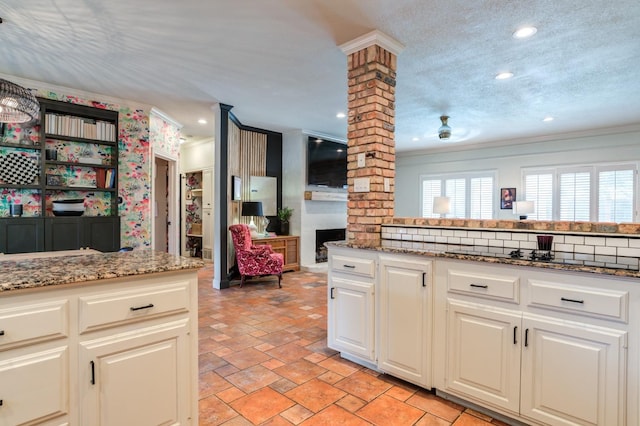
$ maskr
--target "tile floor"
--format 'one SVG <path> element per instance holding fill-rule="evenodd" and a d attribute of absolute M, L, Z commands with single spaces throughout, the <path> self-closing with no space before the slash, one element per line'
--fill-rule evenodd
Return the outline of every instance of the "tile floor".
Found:
<path fill-rule="evenodd" d="M 200 425 L 242 426 L 247 425 L 301 425 L 305 426 L 336 425 L 349 426 L 353 425 L 488 426 L 505 424 L 484 415 L 437 397 L 428 391 L 386 375 L 381 374 L 343 359 L 326 345 L 326 275 L 305 272 L 285 273 L 281 290 L 273 278 L 264 278 L 259 281 L 250 281 L 242 288 L 234 287 L 220 291 L 211 288 L 212 268 L 203 268 L 199 274 L 199 411 Z"/>

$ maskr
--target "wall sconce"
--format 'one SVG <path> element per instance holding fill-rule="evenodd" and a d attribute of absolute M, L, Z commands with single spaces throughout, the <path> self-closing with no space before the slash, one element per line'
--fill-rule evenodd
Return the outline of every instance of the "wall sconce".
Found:
<path fill-rule="evenodd" d="M 450 211 L 450 198 L 445 196 L 437 196 L 439 197 L 434 197 L 433 202 L 433 213 L 442 215 L 440 217 L 445 217 Z"/>
<path fill-rule="evenodd" d="M 257 227 L 254 221 L 253 216 L 259 216 L 257 217 L 263 216 L 262 202 L 257 201 L 257 202 L 247 201 L 242 203 L 242 207 L 241 214 L 243 216 L 249 216 L 251 217 L 249 225 L 248 225 L 252 235 L 254 237 L 258 236 Z"/>
<path fill-rule="evenodd" d="M 39 104 L 35 96 L 28 90 L 18 85 L 0 78 L 0 123 L 21 123 L 34 120 L 39 117 L 40 108 Z"/>
<path fill-rule="evenodd" d="M 527 220 L 527 215 L 535 212 L 535 206 L 534 201 L 515 201 L 512 205 L 512 211 L 514 215 L 519 215 L 519 220 Z"/>

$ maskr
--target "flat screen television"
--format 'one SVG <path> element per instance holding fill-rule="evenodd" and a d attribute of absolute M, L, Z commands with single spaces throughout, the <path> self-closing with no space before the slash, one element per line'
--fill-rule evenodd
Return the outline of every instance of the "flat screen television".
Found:
<path fill-rule="evenodd" d="M 347 145 L 342 143 L 331 141 L 316 137 L 309 137 L 307 147 L 307 184 L 311 186 L 334 188 L 347 188 Z"/>

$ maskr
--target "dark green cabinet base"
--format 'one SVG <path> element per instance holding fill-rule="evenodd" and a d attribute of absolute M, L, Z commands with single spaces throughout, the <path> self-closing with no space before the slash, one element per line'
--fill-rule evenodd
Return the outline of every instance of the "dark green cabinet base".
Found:
<path fill-rule="evenodd" d="M 42 251 L 50 251 L 71 250 L 83 248 L 90 248 L 104 252 L 118 251 L 120 247 L 120 217 L 48 217 L 46 218 L 6 218 L 0 219 L 0 252 L 8 254 Z"/>

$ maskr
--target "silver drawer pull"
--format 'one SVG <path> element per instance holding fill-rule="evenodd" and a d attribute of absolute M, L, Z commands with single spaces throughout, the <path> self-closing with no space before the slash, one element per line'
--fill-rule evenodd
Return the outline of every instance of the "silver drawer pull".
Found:
<path fill-rule="evenodd" d="M 487 289 L 488 287 L 488 285 L 482 284 L 476 284 L 472 283 L 471 282 L 470 287 L 476 288 L 480 288 Z"/>
<path fill-rule="evenodd" d="M 355 265 L 352 265 L 344 264 L 343 267 L 353 269 L 355 269 Z"/>
<path fill-rule="evenodd" d="M 150 303 L 147 305 L 136 307 L 130 307 L 131 312 L 132 311 L 136 311 L 140 310 L 153 308 L 155 306 L 151 303 Z"/>
<path fill-rule="evenodd" d="M 561 296 L 561 301 L 569 302 L 573 303 L 584 304 L 584 300 L 573 299 L 562 297 Z"/>

